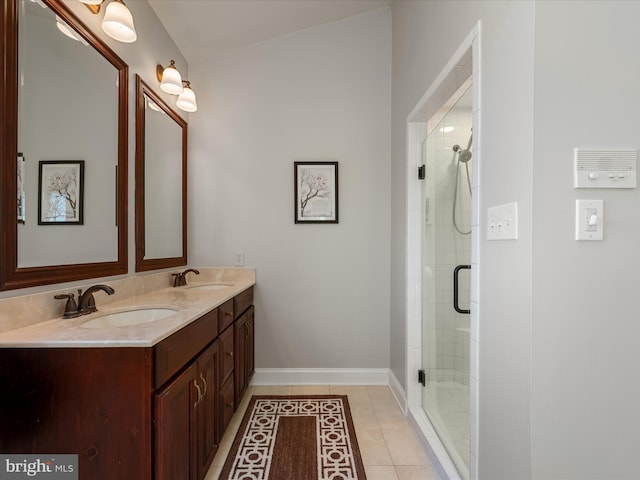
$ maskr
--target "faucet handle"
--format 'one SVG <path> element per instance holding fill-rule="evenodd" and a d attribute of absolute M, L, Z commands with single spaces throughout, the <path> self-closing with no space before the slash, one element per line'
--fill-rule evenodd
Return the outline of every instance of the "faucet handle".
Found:
<path fill-rule="evenodd" d="M 178 272 L 176 273 L 172 273 L 171 275 L 176 278 L 174 278 L 173 287 L 174 287 L 182 286 L 183 285 L 184 277 L 182 272 Z"/>
<path fill-rule="evenodd" d="M 68 294 L 59 294 L 54 296 L 54 299 L 67 299 L 63 316 L 63 318 L 73 318 L 78 316 L 78 309 L 76 303 L 73 292 Z"/>

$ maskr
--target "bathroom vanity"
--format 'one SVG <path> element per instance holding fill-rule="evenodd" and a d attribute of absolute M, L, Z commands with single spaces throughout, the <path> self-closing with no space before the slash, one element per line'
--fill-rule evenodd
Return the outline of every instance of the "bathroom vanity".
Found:
<path fill-rule="evenodd" d="M 205 476 L 232 415 L 246 390 L 254 370 L 253 354 L 254 332 L 253 282 L 238 282 L 233 285 L 200 285 L 167 289 L 135 298 L 135 305 L 171 306 L 176 312 L 166 318 L 134 326 L 87 328 L 82 325 L 92 318 L 54 320 L 0 335 L 0 453 L 79 454 L 79 479 L 171 479 L 200 480 Z M 124 305 L 111 304 L 100 315 L 122 310 Z"/>

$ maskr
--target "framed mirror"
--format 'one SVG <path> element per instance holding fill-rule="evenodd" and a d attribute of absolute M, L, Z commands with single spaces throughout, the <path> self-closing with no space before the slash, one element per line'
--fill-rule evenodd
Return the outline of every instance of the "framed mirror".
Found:
<path fill-rule="evenodd" d="M 186 121 L 172 109 L 136 74 L 136 271 L 146 271 L 156 269 L 187 265 L 187 133 L 188 129 Z"/>
<path fill-rule="evenodd" d="M 2 246 L 1 251 L 0 288 L 4 290 L 127 273 L 127 136 L 128 66 L 105 43 L 85 26 L 61 0 L 6 0 L 0 13 L 4 35 L 0 39 L 3 75 L 0 81 L 2 108 L 2 125 L 0 129 L 1 203 Z"/>

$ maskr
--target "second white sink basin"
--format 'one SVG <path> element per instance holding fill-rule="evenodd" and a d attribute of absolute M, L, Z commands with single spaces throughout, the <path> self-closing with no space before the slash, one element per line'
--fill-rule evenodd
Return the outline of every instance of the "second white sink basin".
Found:
<path fill-rule="evenodd" d="M 136 307 L 129 309 L 104 314 L 80 324 L 80 327 L 97 329 L 102 328 L 110 328 L 136 325 L 150 322 L 166 318 L 176 313 L 178 309 L 170 306 L 162 306 L 160 307 Z"/>
<path fill-rule="evenodd" d="M 220 283 L 211 283 L 207 284 L 194 284 L 188 285 L 184 288 L 188 289 L 211 290 L 225 288 L 233 286 L 232 284 Z"/>

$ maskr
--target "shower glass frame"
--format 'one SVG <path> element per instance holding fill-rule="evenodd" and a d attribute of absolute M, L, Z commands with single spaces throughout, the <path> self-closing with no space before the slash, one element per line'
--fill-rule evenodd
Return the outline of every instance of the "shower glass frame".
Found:
<path fill-rule="evenodd" d="M 425 374 L 425 385 L 422 389 L 422 406 L 460 475 L 465 480 L 469 478 L 470 424 L 470 315 L 456 312 L 454 308 L 454 271 L 457 266 L 471 264 L 471 239 L 472 207 L 469 175 L 473 167 L 473 158 L 466 163 L 459 162 L 460 154 L 468 148 L 472 127 L 471 89 L 468 85 L 459 90 L 443 109 L 429 120 L 421 149 L 422 161 L 425 166 L 425 180 L 423 188 L 422 257 L 422 364 Z M 458 296 L 462 309 L 470 309 L 470 269 L 459 270 Z M 463 234 L 455 230 L 453 204 L 456 204 L 455 218 Z"/>

